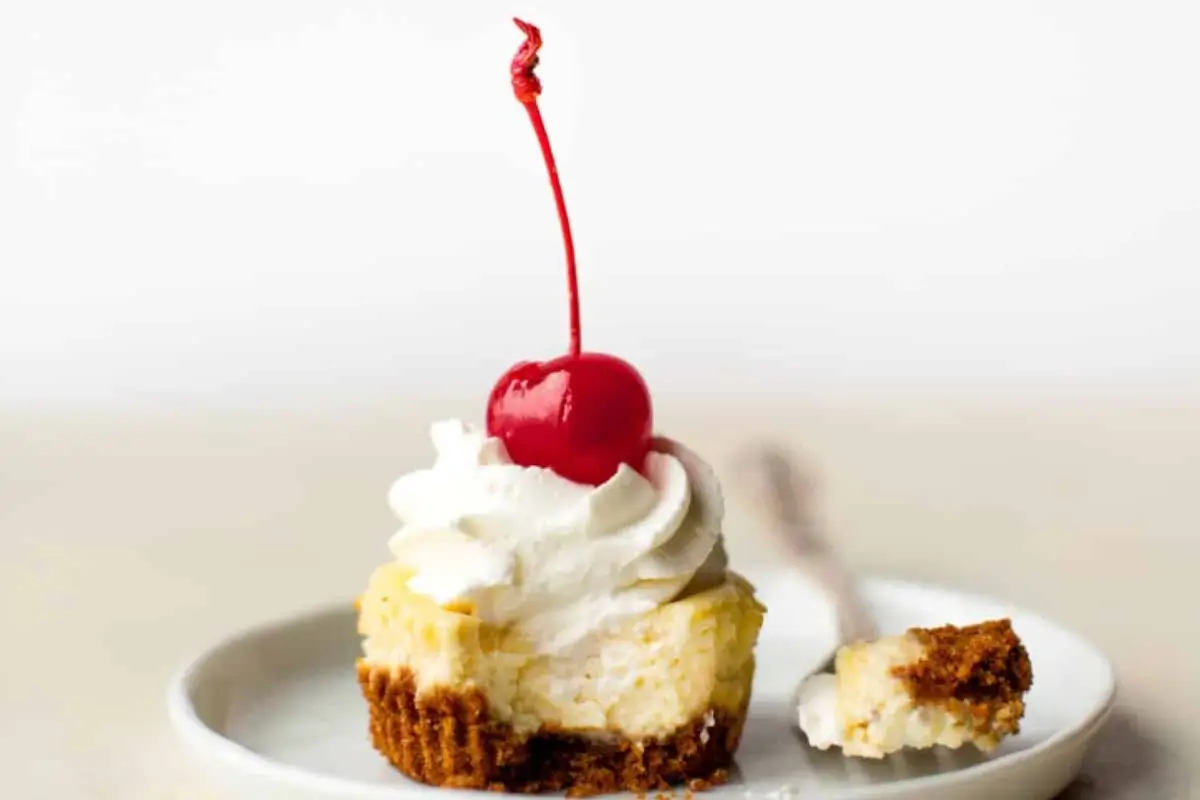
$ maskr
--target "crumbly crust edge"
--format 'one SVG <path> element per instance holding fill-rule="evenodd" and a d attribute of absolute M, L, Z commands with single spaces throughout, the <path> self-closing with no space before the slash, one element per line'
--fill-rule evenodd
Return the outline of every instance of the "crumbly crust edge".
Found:
<path fill-rule="evenodd" d="M 903 682 L 917 704 L 940 705 L 968 724 L 981 749 L 990 749 L 1003 737 L 1017 733 L 1025 710 L 1024 696 L 1033 684 L 1033 671 L 1027 650 L 1014 630 L 1010 619 L 1004 618 L 962 627 L 946 625 L 935 628 L 912 628 L 908 633 L 919 641 L 925 649 L 923 658 L 914 663 L 895 668 L 892 673 Z"/>

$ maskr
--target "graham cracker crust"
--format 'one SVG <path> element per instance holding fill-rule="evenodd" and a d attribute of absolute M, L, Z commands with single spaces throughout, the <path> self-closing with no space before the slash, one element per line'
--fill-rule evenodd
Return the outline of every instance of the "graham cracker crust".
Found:
<path fill-rule="evenodd" d="M 477 689 L 441 689 L 417 694 L 415 675 L 407 668 L 373 667 L 359 661 L 358 679 L 370 710 L 370 734 L 374 747 L 405 776 L 435 786 L 529 793 L 564 792 L 573 797 L 625 791 L 646 792 L 667 790 L 680 783 L 697 792 L 724 782 L 743 730 L 745 710 L 734 713 L 713 709 L 665 738 L 636 741 L 621 737 L 602 740 L 546 727 L 528 735 L 519 734 L 508 725 L 491 717 L 486 696 Z"/>
<path fill-rule="evenodd" d="M 999 619 L 964 627 L 947 625 L 936 628 L 914 628 L 908 632 L 925 646 L 925 656 L 915 663 L 895 668 L 893 674 L 904 681 L 909 691 L 917 702 L 945 704 L 966 711 L 975 722 L 976 730 L 1008 735 L 1019 731 L 1019 721 L 1024 712 L 1024 695 L 1033 684 L 1032 666 L 1026 649 L 1013 629 L 1009 619 Z"/>

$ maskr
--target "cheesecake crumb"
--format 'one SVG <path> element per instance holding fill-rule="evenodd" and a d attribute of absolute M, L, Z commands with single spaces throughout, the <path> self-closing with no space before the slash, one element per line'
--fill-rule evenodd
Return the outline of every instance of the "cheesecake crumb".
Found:
<path fill-rule="evenodd" d="M 702 792 L 725 784 L 728 780 L 728 770 L 725 768 L 719 768 L 706 777 L 696 778 L 687 781 L 686 787 L 689 792 Z"/>

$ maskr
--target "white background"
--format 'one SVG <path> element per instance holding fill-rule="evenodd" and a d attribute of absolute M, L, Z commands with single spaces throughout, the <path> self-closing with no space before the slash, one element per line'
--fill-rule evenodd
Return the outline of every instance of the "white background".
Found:
<path fill-rule="evenodd" d="M 6 4 L 1 19 L 4 170 L 0 177 L 0 405 L 310 404 L 347 395 L 449 389 L 483 393 L 511 361 L 557 354 L 567 341 L 563 270 L 553 206 L 532 133 L 508 86 L 508 61 L 521 38 L 507 18 L 515 11 L 543 25 L 544 110 L 558 153 L 581 256 L 585 344 L 630 358 L 660 390 L 721 392 L 1061 387 L 1120 389 L 1200 384 L 1200 7 L 1193 3 L 1017 2 L 592 3 L 376 2 L 118 0 Z"/>

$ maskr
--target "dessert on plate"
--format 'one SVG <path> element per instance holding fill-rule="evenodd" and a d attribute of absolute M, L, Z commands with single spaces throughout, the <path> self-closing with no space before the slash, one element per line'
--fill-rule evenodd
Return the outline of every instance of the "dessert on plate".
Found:
<path fill-rule="evenodd" d="M 1004 737 L 1017 733 L 1025 709 L 1024 696 L 1033 683 L 1029 656 L 1007 618 L 963 627 L 914 628 L 901 635 L 847 645 L 837 651 L 834 674 L 813 674 L 801 684 L 798 694 L 798 724 L 812 746 L 824 750 L 837 745 L 845 756 L 880 758 L 906 748 L 959 747 L 969 744 L 985 752 L 993 750 Z"/>
<path fill-rule="evenodd" d="M 388 543 L 393 559 L 375 570 L 358 602 L 363 651 L 357 674 L 369 709 L 371 741 L 384 757 L 410 778 L 439 786 L 579 793 L 661 789 L 684 781 L 695 789 L 721 781 L 740 741 L 755 667 L 754 650 L 764 612 L 749 582 L 728 569 L 722 539 L 723 498 L 713 471 L 684 445 L 652 434 L 651 402 L 644 381 L 632 366 L 614 356 L 581 350 L 573 245 L 558 178 L 536 100 L 540 87 L 533 71 L 541 41 L 537 28 L 517 21 L 527 38 L 513 64 L 513 87 L 534 125 L 550 175 L 566 247 L 571 304 L 571 349 L 567 355 L 544 362 L 521 362 L 504 374 L 491 392 L 483 429 L 453 419 L 433 425 L 434 465 L 399 478 L 388 495 L 402 526 Z"/>

